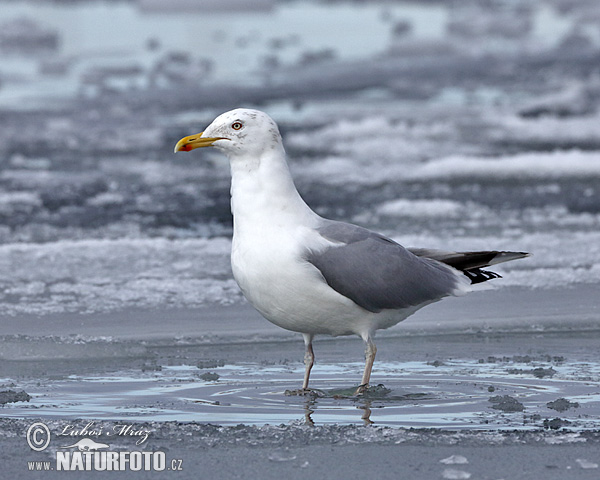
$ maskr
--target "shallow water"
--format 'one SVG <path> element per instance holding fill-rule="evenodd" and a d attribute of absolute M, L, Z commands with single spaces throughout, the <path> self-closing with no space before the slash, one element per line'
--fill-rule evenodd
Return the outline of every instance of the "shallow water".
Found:
<path fill-rule="evenodd" d="M 538 362 L 524 364 L 511 361 L 498 364 L 481 364 L 464 360 L 456 360 L 439 367 L 417 362 L 377 364 L 376 378 L 390 391 L 383 394 L 374 393 L 363 398 L 354 396 L 347 379 L 358 376 L 362 367 L 358 364 L 325 365 L 316 371 L 312 383 L 324 396 L 315 398 L 285 395 L 285 390 L 297 388 L 303 372 L 301 366 L 228 365 L 209 370 L 220 377 L 215 381 L 205 381 L 199 378 L 201 371 L 195 366 L 164 367 L 158 372 L 123 371 L 105 375 L 73 375 L 60 379 L 52 379 L 41 387 L 24 381 L 18 384 L 35 398 L 26 404 L 5 405 L 3 416 L 23 418 L 93 418 L 99 420 L 197 421 L 226 425 L 246 424 L 253 425 L 301 423 L 322 425 L 327 424 L 370 424 L 400 427 L 456 429 L 540 429 L 548 419 L 561 417 L 559 425 L 574 430 L 599 428 L 600 397 L 597 390 L 600 379 L 600 365 L 583 363 L 551 365 L 558 372 L 551 378 L 536 379 L 530 372 Z M 509 395 L 523 405 L 524 411 L 508 412 L 494 410 L 490 397 Z M 548 403 L 564 397 L 579 405 L 564 412 L 549 409 Z M 506 373 L 513 368 L 524 372 L 514 377 Z"/>
<path fill-rule="evenodd" d="M 520 293 L 504 289 L 440 303 L 377 337 L 378 353 L 371 381 L 376 390 L 358 398 L 353 393 L 362 374 L 363 343 L 359 338 L 316 338 L 315 347 L 317 362 L 310 379 L 316 394 L 307 396 L 291 395 L 285 391 L 299 389 L 303 374 L 301 336 L 272 327 L 254 311 L 224 306 L 208 312 L 184 312 L 166 322 L 162 315 L 135 314 L 91 317 L 89 322 L 78 325 L 82 333 L 68 336 L 74 324 L 66 319 L 54 324 L 54 336 L 21 335 L 30 320 L 15 320 L 0 349 L 1 389 L 23 390 L 32 396 L 31 401 L 4 404 L 3 416 L 17 418 L 51 417 L 57 419 L 87 418 L 105 420 L 205 422 L 223 425 L 367 425 L 454 430 L 567 428 L 576 432 L 600 428 L 600 367 L 596 353 L 598 341 L 597 320 L 586 315 L 594 306 L 576 308 L 588 300 L 591 290 L 555 291 L 545 297 L 532 292 Z M 170 337 L 171 325 L 186 325 L 186 336 Z M 550 408 L 549 403 L 564 399 L 565 411 Z M 470 318 L 470 322 L 452 318 L 462 313 Z M 440 324 L 441 314 L 449 318 Z"/>

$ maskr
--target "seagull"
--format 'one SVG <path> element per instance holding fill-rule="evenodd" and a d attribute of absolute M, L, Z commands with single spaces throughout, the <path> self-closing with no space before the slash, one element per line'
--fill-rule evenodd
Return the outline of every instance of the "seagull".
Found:
<path fill-rule="evenodd" d="M 374 342 L 375 331 L 394 326 L 423 307 L 447 296 L 464 294 L 472 290 L 472 285 L 501 276 L 482 268 L 527 256 L 526 252 L 494 251 L 458 252 L 405 247 L 385 236 L 362 227 L 321 217 L 308 206 L 297 191 L 286 160 L 286 156 L 278 126 L 265 112 L 249 109 L 236 109 L 219 115 L 202 133 L 185 137 L 176 143 L 175 152 L 211 146 L 226 154 L 230 161 L 231 177 L 231 207 L 233 218 L 231 261 L 233 275 L 248 302 L 268 320 L 279 327 L 302 334 L 305 343 L 303 392 L 309 392 L 309 378 L 315 359 L 312 343 L 316 335 L 359 335 L 366 344 L 364 374 L 355 395 L 367 393 L 377 348 Z"/>

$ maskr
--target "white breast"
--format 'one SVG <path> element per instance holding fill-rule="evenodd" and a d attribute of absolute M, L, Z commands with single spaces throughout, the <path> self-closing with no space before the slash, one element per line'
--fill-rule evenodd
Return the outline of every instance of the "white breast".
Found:
<path fill-rule="evenodd" d="M 324 221 L 306 205 L 296 190 L 283 156 L 275 153 L 261 157 L 259 161 L 244 158 L 231 158 L 232 176 L 232 212 L 234 216 L 234 231 L 231 260 L 233 274 L 242 291 L 251 304 L 271 322 L 283 328 L 303 333 L 341 335 L 370 333 L 379 328 L 387 328 L 405 317 L 398 311 L 371 313 L 361 308 L 351 300 L 337 292 L 328 285 L 317 268 L 304 259 L 308 249 L 319 249 L 332 245 L 316 231 Z"/>
<path fill-rule="evenodd" d="M 248 300 L 266 319 L 283 328 L 303 333 L 338 335 L 361 334 L 394 325 L 404 316 L 398 311 L 371 313 L 361 308 L 351 300 L 332 289 L 323 278 L 317 268 L 303 259 L 303 248 L 299 245 L 308 243 L 307 237 L 313 236 L 316 240 L 317 233 L 304 227 L 277 233 L 266 231 L 250 235 L 235 233 L 233 243 L 231 260 L 234 277 Z"/>

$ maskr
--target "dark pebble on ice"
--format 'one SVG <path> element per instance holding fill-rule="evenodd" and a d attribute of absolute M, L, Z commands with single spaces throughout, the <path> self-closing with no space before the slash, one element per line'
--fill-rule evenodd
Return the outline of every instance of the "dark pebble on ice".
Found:
<path fill-rule="evenodd" d="M 558 372 L 551 367 L 546 369 L 541 367 L 539 368 L 534 368 L 532 372 L 535 377 L 538 378 L 552 377 Z"/>
<path fill-rule="evenodd" d="M 565 411 L 571 408 L 579 408 L 579 403 L 575 402 L 571 402 L 564 398 L 560 398 L 558 399 L 547 403 L 546 406 L 551 409 L 561 412 Z"/>
<path fill-rule="evenodd" d="M 0 392 L 0 404 L 4 405 L 4 404 L 17 402 L 24 401 L 28 402 L 32 397 L 23 390 L 17 392 L 13 390 L 6 390 Z"/>
<path fill-rule="evenodd" d="M 478 360 L 478 363 L 520 363 L 524 363 L 528 364 L 534 361 L 559 363 L 564 363 L 566 357 L 560 356 L 556 356 L 548 355 L 544 354 L 539 356 L 533 357 L 526 355 L 522 356 L 518 355 L 512 357 L 506 356 L 501 357 L 489 356 L 486 359 L 482 358 Z"/>
<path fill-rule="evenodd" d="M 209 381 L 215 381 L 219 379 L 220 377 L 221 376 L 213 372 L 205 372 L 199 376 L 202 380 Z"/>
<path fill-rule="evenodd" d="M 507 395 L 502 396 L 495 396 L 490 398 L 489 402 L 493 403 L 492 408 L 504 411 L 505 412 L 519 412 L 524 410 L 524 405 L 514 398 Z"/>
<path fill-rule="evenodd" d="M 553 420 L 545 419 L 543 423 L 544 428 L 547 429 L 557 430 L 567 425 L 570 425 L 571 423 L 570 421 L 558 418 L 554 418 Z"/>
<path fill-rule="evenodd" d="M 536 423 L 536 424 L 542 420 L 542 419 L 541 415 L 537 414 L 532 414 L 534 415 L 524 416 L 523 425 L 534 423 Z"/>
<path fill-rule="evenodd" d="M 557 372 L 552 367 L 548 368 L 543 368 L 539 367 L 531 370 L 515 369 L 508 369 L 508 373 L 512 375 L 526 374 L 530 374 L 538 378 L 553 377 Z"/>
<path fill-rule="evenodd" d="M 440 360 L 436 360 L 432 362 L 428 362 L 428 366 L 429 365 L 436 367 L 444 366 L 446 364 L 442 361 Z"/>

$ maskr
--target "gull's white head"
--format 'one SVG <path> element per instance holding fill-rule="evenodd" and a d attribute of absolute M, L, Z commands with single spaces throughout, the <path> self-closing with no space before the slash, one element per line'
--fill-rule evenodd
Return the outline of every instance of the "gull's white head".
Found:
<path fill-rule="evenodd" d="M 258 157 L 269 151 L 282 148 L 281 136 L 276 124 L 266 113 L 256 110 L 240 108 L 223 113 L 219 116 L 201 133 L 182 138 L 175 146 L 175 152 L 182 151 L 189 151 L 202 147 L 213 146 L 226 153 L 229 157 L 244 156 L 253 156 Z"/>

